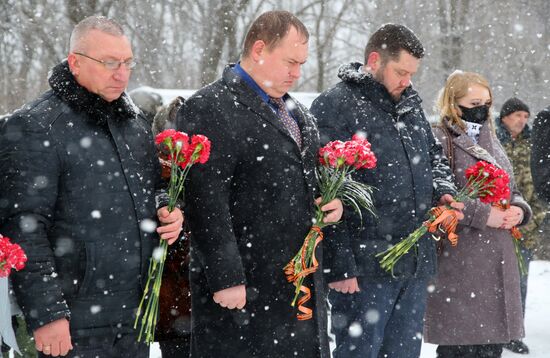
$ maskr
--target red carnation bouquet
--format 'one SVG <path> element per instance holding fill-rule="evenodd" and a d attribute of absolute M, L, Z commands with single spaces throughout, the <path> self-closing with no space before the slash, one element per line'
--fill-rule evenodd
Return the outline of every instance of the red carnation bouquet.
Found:
<path fill-rule="evenodd" d="M 509 182 L 509 176 L 505 171 L 495 166 L 484 161 L 479 161 L 465 170 L 467 182 L 463 189 L 453 198 L 458 202 L 462 202 L 468 198 L 473 199 L 479 199 L 484 203 L 496 205 L 506 199 L 510 197 Z M 383 252 L 377 254 L 376 257 L 381 257 L 380 262 L 381 267 L 387 271 L 393 273 L 393 269 L 398 260 L 410 250 L 427 232 L 434 233 L 437 231 L 446 233 L 449 240 L 452 246 L 456 246 L 458 242 L 458 235 L 455 233 L 458 222 L 455 211 L 451 208 L 447 206 L 437 206 L 429 210 L 429 218 L 418 228 L 397 244 Z M 439 241 L 439 237 L 432 235 L 433 240 Z"/>
<path fill-rule="evenodd" d="M 9 237 L 5 237 L 0 234 L 0 278 L 9 276 L 11 272 L 11 269 L 15 269 L 17 272 L 23 269 L 27 260 L 27 256 L 19 245 L 11 242 Z"/>
<path fill-rule="evenodd" d="M 487 171 L 491 173 L 491 176 L 495 177 L 494 187 L 492 187 L 490 193 L 480 198 L 482 202 L 491 204 L 496 207 L 502 210 L 507 210 L 510 206 L 510 199 L 511 195 L 509 187 L 509 176 L 503 169 L 497 169 L 493 166 L 485 162 L 479 162 L 474 166 L 468 168 L 465 174 L 468 179 L 477 176 L 481 172 Z M 523 236 L 518 228 L 515 226 L 510 229 L 510 231 L 514 242 L 515 252 L 518 263 L 518 268 L 521 275 L 526 275 L 527 272 L 521 251 L 520 243 L 523 238 Z"/>
<path fill-rule="evenodd" d="M 362 208 L 374 215 L 374 207 L 372 197 L 372 187 L 353 180 L 350 175 L 357 170 L 365 168 L 370 170 L 376 166 L 376 158 L 368 141 L 360 136 L 354 135 L 351 140 L 346 142 L 338 141 L 329 142 L 319 150 L 319 160 L 320 164 L 317 168 L 318 184 L 322 198 L 321 203 L 316 207 L 316 211 L 314 224 L 307 235 L 300 250 L 284 268 L 285 274 L 289 282 L 293 283 L 296 288 L 294 298 L 291 305 L 295 306 L 297 302 L 300 313 L 296 316 L 300 320 L 306 320 L 312 318 L 312 309 L 303 306 L 311 297 L 310 289 L 302 284 L 306 276 L 316 271 L 319 266 L 315 256 L 315 250 L 318 244 L 323 238 L 322 228 L 336 223 L 323 223 L 324 214 L 320 208 L 336 198 L 340 199 L 344 204 L 352 207 L 361 215 Z M 304 295 L 298 300 L 301 291 Z"/>
<path fill-rule="evenodd" d="M 207 162 L 210 154 L 211 143 L 208 138 L 202 135 L 193 135 L 190 140 L 188 134 L 172 129 L 168 129 L 158 134 L 155 139 L 161 157 L 166 158 L 170 172 L 168 191 L 168 211 L 172 212 L 176 206 L 177 200 L 183 192 L 185 179 L 192 166 L 197 163 L 203 164 Z M 160 288 L 162 283 L 162 276 L 168 248 L 167 240 L 160 240 L 160 247 L 155 249 L 151 258 L 148 273 L 148 277 L 143 295 L 137 313 L 134 328 L 136 328 L 141 316 L 141 327 L 137 341 L 141 341 L 142 334 L 145 334 L 145 341 L 148 345 L 154 341 L 154 334 L 158 316 Z"/>

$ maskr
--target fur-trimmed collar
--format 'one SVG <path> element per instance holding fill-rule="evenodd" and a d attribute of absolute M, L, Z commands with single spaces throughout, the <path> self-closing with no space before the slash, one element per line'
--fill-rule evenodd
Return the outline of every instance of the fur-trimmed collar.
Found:
<path fill-rule="evenodd" d="M 338 69 L 338 77 L 342 80 L 346 82 L 352 82 L 359 83 L 367 81 L 372 81 L 372 74 L 363 71 L 363 64 L 356 62 L 341 65 Z"/>
<path fill-rule="evenodd" d="M 49 79 L 49 83 L 54 93 L 64 101 L 73 110 L 77 112 L 83 112 L 87 114 L 89 119 L 99 124 L 103 124 L 107 123 L 107 119 L 110 117 L 116 120 L 127 120 L 135 118 L 139 111 L 128 95 L 124 93 L 116 100 L 111 102 L 107 102 L 99 96 L 90 92 L 79 84 L 70 71 L 67 61 L 65 60 L 54 67 L 51 72 Z"/>
<path fill-rule="evenodd" d="M 410 86 L 404 90 L 398 103 L 395 102 L 383 84 L 374 79 L 373 75 L 364 71 L 363 68 L 363 63 L 355 62 L 341 65 L 338 70 L 338 77 L 344 82 L 355 83 L 362 86 L 365 90 L 365 94 L 369 95 L 383 106 L 390 108 L 397 107 L 409 107 L 408 104 L 411 104 L 411 100 L 417 103 L 421 103 L 421 100 L 416 91 Z M 411 108 L 406 108 L 406 112 Z"/>

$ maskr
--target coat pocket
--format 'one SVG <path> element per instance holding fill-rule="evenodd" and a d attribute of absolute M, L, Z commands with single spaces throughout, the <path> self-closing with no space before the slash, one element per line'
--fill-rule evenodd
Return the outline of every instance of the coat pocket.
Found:
<path fill-rule="evenodd" d="M 93 279 L 94 273 L 96 269 L 96 247 L 94 243 L 88 242 L 84 244 L 84 248 L 80 252 L 79 262 L 80 268 L 80 272 L 84 271 L 82 277 L 81 283 L 77 291 L 77 296 L 81 296 L 88 293 Z"/>

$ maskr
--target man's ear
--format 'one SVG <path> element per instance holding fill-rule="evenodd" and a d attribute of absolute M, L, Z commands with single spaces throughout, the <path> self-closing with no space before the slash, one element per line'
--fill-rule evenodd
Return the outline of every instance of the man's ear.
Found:
<path fill-rule="evenodd" d="M 374 51 L 369 54 L 369 55 L 367 59 L 367 67 L 371 69 L 374 73 L 375 72 L 380 68 L 381 64 L 381 57 L 379 53 L 375 51 Z"/>
<path fill-rule="evenodd" d="M 266 50 L 266 45 L 264 41 L 262 40 L 258 40 L 253 43 L 251 50 L 250 55 L 254 62 L 259 62 L 262 58 L 263 55 Z"/>
<path fill-rule="evenodd" d="M 69 53 L 67 59 L 69 67 L 70 70 L 73 75 L 74 76 L 78 76 L 78 75 L 80 71 L 80 65 L 78 57 L 73 53 Z"/>

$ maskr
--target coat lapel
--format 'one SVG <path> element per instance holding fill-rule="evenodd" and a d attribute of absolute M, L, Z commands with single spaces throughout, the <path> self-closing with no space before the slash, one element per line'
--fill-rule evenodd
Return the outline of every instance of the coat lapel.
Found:
<path fill-rule="evenodd" d="M 234 73 L 231 64 L 224 69 L 223 78 L 229 88 L 236 96 L 235 100 L 237 101 L 259 116 L 263 120 L 273 126 L 291 141 L 295 144 L 297 152 L 299 150 L 294 140 L 280 119 L 269 105 L 265 102 L 236 74 Z"/>
<path fill-rule="evenodd" d="M 482 160 L 495 165 L 499 166 L 494 156 L 482 147 L 474 142 L 470 137 L 462 131 L 457 131 L 457 129 L 453 127 L 452 130 L 459 135 L 452 140 L 456 145 L 475 158 L 479 160 Z M 487 126 L 483 126 L 480 132 L 479 141 L 480 143 L 484 143 L 488 140 L 491 141 L 490 131 L 491 129 Z"/>
<path fill-rule="evenodd" d="M 269 105 L 262 100 L 232 69 L 231 65 L 224 68 L 223 78 L 228 88 L 234 93 L 236 101 L 240 103 L 259 116 L 264 121 L 276 128 L 279 132 L 283 134 L 287 140 L 292 142 L 295 152 L 302 164 L 306 183 L 312 195 L 315 193 L 316 181 L 315 166 L 317 162 L 317 152 L 319 145 L 319 135 L 314 118 L 305 107 L 293 98 L 289 96 L 290 100 L 294 103 L 291 113 L 297 121 L 301 131 L 302 139 L 302 149 L 300 149 L 280 119 Z"/>
<path fill-rule="evenodd" d="M 316 175 L 317 155 L 319 147 L 319 134 L 314 117 L 302 104 L 290 97 L 290 98 L 295 104 L 292 113 L 298 122 L 301 130 L 302 140 L 302 146 L 301 155 L 305 178 L 308 186 L 314 195 L 315 189 L 317 186 Z"/>

